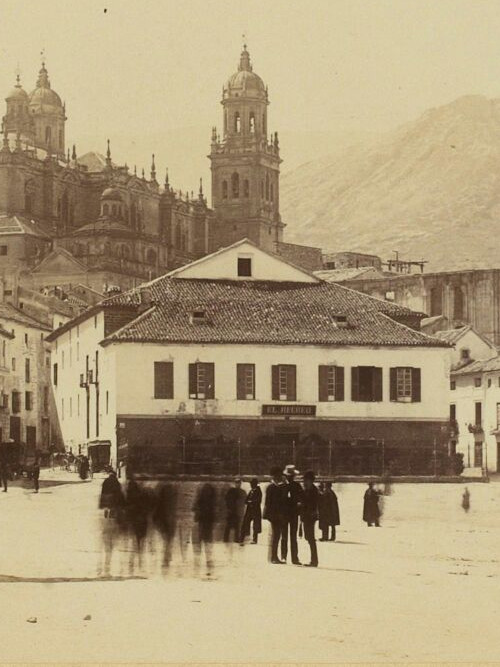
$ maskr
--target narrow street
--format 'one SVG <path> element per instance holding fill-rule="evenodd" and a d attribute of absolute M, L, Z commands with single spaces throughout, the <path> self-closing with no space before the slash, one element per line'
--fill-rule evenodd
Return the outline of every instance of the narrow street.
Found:
<path fill-rule="evenodd" d="M 319 543 L 320 568 L 316 570 L 291 566 L 275 567 L 267 564 L 267 533 L 261 536 L 260 544 L 229 548 L 216 543 L 214 581 L 194 576 L 191 544 L 186 544 L 185 564 L 177 548 L 169 574 L 162 577 L 156 556 L 148 553 L 143 571 L 129 574 L 127 553 L 116 553 L 112 579 L 98 579 L 97 572 L 100 556 L 98 497 L 102 478 L 82 483 L 75 474 L 43 471 L 40 494 L 34 494 L 27 483 L 10 486 L 8 493 L 0 493 L 0 594 L 3 600 L 0 633 L 3 661 L 363 661 L 498 661 L 496 618 L 500 610 L 500 483 L 470 485 L 471 508 L 467 515 L 461 507 L 462 485 L 394 484 L 392 495 L 384 498 L 383 527 L 368 529 L 361 521 L 363 484 L 336 485 L 342 522 L 336 543 Z M 299 539 L 300 558 L 307 563 L 307 544 Z"/>

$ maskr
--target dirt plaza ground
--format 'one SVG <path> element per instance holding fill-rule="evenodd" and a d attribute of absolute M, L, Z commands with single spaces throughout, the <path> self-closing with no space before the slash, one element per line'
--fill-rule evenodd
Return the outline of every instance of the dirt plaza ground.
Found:
<path fill-rule="evenodd" d="M 497 628 L 500 609 L 500 482 L 469 485 L 472 509 L 466 514 L 461 506 L 462 484 L 394 484 L 392 496 L 385 497 L 382 528 L 368 528 L 361 522 L 363 484 L 336 485 L 342 522 L 336 543 L 319 543 L 320 567 L 316 570 L 291 566 L 273 566 L 267 563 L 267 531 L 258 545 L 234 546 L 216 544 L 214 580 L 194 575 L 191 544 L 185 543 L 185 563 L 177 547 L 169 574 L 162 576 L 156 555 L 148 555 L 143 571 L 129 574 L 127 544 L 115 556 L 111 580 L 97 577 L 100 555 L 98 496 L 103 478 L 81 483 L 75 474 L 42 471 L 42 487 L 38 496 L 25 484 L 10 487 L 8 493 L 0 493 L 0 594 L 1 598 L 0 641 L 3 662 L 26 661 L 275 661 L 492 661 L 500 659 Z M 300 558 L 307 563 L 307 543 L 299 540 Z"/>

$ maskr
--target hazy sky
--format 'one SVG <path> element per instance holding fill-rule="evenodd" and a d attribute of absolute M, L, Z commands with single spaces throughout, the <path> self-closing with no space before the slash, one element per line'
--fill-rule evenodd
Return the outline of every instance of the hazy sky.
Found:
<path fill-rule="evenodd" d="M 414 118 L 427 109 L 472 92 L 500 98 L 500 0 L 231 0 L 81 0 L 0 0 L 0 91 L 6 94 L 12 87 L 18 62 L 22 72 L 22 83 L 28 91 L 34 87 L 43 47 L 53 88 L 67 101 L 67 143 L 76 142 L 79 154 L 91 149 L 105 151 L 105 138 L 111 138 L 114 159 L 149 170 L 150 155 L 154 150 L 161 175 L 168 163 L 175 187 L 195 189 L 199 173 L 207 177 L 211 125 L 221 125 L 221 85 L 236 68 L 245 32 L 255 69 L 269 86 L 271 103 L 269 130 L 280 130 L 285 169 L 312 158 L 316 152 L 331 153 L 340 136 L 387 129 Z"/>

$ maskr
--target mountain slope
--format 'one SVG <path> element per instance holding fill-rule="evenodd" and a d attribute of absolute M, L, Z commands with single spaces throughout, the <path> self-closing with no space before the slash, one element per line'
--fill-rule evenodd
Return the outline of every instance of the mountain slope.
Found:
<path fill-rule="evenodd" d="M 387 260 L 396 249 L 404 259 L 429 259 L 428 270 L 500 266 L 500 100 L 489 100 L 481 96 L 467 96 L 441 107 L 427 111 L 419 118 L 373 144 L 356 145 L 323 159 L 310 162 L 282 176 L 281 205 L 283 221 L 287 223 L 286 241 L 320 245 L 326 250 L 351 250 L 378 254 Z"/>

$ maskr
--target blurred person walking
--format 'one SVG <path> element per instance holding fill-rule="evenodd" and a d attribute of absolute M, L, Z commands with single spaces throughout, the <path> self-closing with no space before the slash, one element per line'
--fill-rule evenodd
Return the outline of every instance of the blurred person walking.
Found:
<path fill-rule="evenodd" d="M 369 482 L 368 487 L 364 495 L 363 514 L 363 519 L 367 524 L 368 527 L 377 526 L 375 527 L 380 527 L 380 519 L 381 513 L 379 505 L 380 496 L 378 491 L 374 487 L 373 482 Z"/>
<path fill-rule="evenodd" d="M 198 490 L 193 507 L 194 515 L 194 519 L 197 526 L 193 534 L 193 543 L 195 558 L 195 571 L 199 572 L 201 552 L 204 548 L 206 562 L 207 576 L 211 576 L 213 572 L 213 561 L 212 556 L 213 534 L 216 517 L 216 489 L 211 483 L 204 483 Z"/>
<path fill-rule="evenodd" d="M 250 534 L 251 526 L 252 524 L 252 543 L 257 544 L 258 540 L 258 536 L 261 532 L 262 528 L 262 514 L 261 510 L 262 496 L 262 492 L 257 478 L 253 478 L 250 483 L 251 487 L 247 495 L 245 502 L 246 508 L 242 526 L 241 537 L 241 544 L 243 545 L 246 537 Z"/>
<path fill-rule="evenodd" d="M 104 510 L 102 520 L 103 561 L 102 565 L 98 568 L 99 575 L 103 574 L 106 576 L 110 576 L 112 554 L 117 538 L 119 537 L 124 505 L 124 497 L 120 483 L 117 479 L 115 473 L 112 469 L 102 485 L 99 503 L 99 508 Z"/>
<path fill-rule="evenodd" d="M 305 566 L 312 567 L 318 567 L 318 557 L 315 533 L 315 524 L 318 519 L 320 493 L 318 489 L 315 485 L 315 475 L 313 471 L 307 471 L 304 475 L 303 481 L 304 485 L 300 508 L 304 534 L 304 537 L 308 543 L 310 548 L 310 562 Z"/>
<path fill-rule="evenodd" d="M 297 536 L 301 503 L 303 494 L 302 486 L 295 480 L 295 476 L 301 474 L 292 463 L 285 467 L 283 473 L 285 477 L 286 511 L 286 523 L 284 527 L 281 543 L 281 559 L 286 562 L 288 554 L 288 536 L 290 539 L 291 558 L 292 564 L 300 565 L 298 554 L 298 549 Z"/>
<path fill-rule="evenodd" d="M 169 568 L 172 559 L 173 543 L 176 532 L 177 520 L 177 490 L 173 484 L 169 483 L 164 483 L 160 485 L 153 514 L 153 521 L 163 540 L 163 548 L 162 569 L 165 570 Z"/>
<path fill-rule="evenodd" d="M 38 493 L 39 491 L 40 466 L 40 462 L 38 456 L 37 456 L 33 465 L 31 476 L 33 480 L 34 489 L 34 493 Z"/>
<path fill-rule="evenodd" d="M 239 478 L 234 479 L 234 486 L 228 490 L 225 496 L 226 510 L 226 522 L 224 532 L 224 542 L 229 543 L 232 531 L 233 533 L 233 541 L 237 543 L 240 541 L 242 520 L 245 508 L 246 495 L 241 486 L 243 481 Z"/>
<path fill-rule="evenodd" d="M 127 482 L 125 504 L 127 526 L 130 532 L 132 540 L 129 562 L 129 572 L 133 573 L 135 569 L 135 562 L 137 556 L 138 566 L 142 570 L 143 560 L 144 542 L 147 534 L 148 526 L 148 498 L 146 492 L 139 485 L 132 474 Z"/>
<path fill-rule="evenodd" d="M 332 482 L 328 481 L 320 484 L 319 507 L 319 527 L 322 532 L 322 536 L 319 541 L 336 541 L 336 526 L 340 525 L 339 509 L 337 496 L 332 487 Z M 331 529 L 331 538 L 329 536 Z"/>
<path fill-rule="evenodd" d="M 270 562 L 273 564 L 283 564 L 284 562 L 278 558 L 278 548 L 283 537 L 283 533 L 286 528 L 287 522 L 287 497 L 286 499 L 287 488 L 283 480 L 283 475 L 280 467 L 275 466 L 270 470 L 271 477 L 271 481 L 266 489 L 264 511 L 263 517 L 270 522 L 271 526 L 270 555 Z"/>
<path fill-rule="evenodd" d="M 466 487 L 462 496 L 462 507 L 466 513 L 470 510 L 470 493 L 467 487 Z"/>

